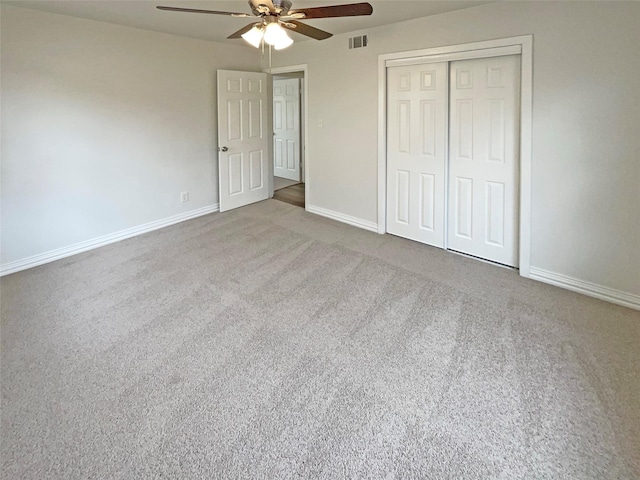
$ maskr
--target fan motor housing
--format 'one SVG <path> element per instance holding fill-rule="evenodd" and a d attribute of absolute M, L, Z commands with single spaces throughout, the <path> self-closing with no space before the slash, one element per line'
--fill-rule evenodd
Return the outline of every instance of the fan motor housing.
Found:
<path fill-rule="evenodd" d="M 257 6 L 250 0 L 249 4 L 253 13 L 257 16 L 268 15 L 272 15 L 283 16 L 287 14 L 292 6 L 292 2 L 288 0 L 272 0 L 275 9 L 272 13 L 267 5 L 259 4 Z"/>

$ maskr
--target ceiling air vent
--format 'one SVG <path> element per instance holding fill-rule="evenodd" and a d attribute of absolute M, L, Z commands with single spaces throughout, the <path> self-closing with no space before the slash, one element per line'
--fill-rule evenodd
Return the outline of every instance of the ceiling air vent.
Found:
<path fill-rule="evenodd" d="M 366 47 L 368 43 L 368 39 L 367 35 L 363 35 L 361 36 L 357 36 L 349 38 L 349 49 L 361 48 Z"/>

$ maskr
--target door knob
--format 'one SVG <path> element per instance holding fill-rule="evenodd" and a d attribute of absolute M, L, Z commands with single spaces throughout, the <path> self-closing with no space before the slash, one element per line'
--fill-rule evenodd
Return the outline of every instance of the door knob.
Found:
<path fill-rule="evenodd" d="M 222 152 L 226 152 L 228 151 L 228 147 L 224 146 L 220 148 L 219 146 L 218 150 Z"/>

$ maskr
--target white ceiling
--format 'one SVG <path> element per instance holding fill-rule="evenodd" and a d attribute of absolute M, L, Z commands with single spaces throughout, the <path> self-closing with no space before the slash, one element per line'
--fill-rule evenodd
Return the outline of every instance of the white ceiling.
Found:
<path fill-rule="evenodd" d="M 245 43 L 240 40 L 226 40 L 227 36 L 245 26 L 251 19 L 226 16 L 162 11 L 156 9 L 156 5 L 174 6 L 188 8 L 252 13 L 247 0 L 222 1 L 214 0 L 1 0 L 0 3 L 39 10 L 159 32 L 219 42 L 227 42 L 239 45 Z M 374 10 L 372 16 L 319 19 L 306 20 L 308 24 L 335 34 L 367 29 L 373 27 L 470 7 L 491 2 L 471 0 L 443 0 L 439 1 L 421 0 L 408 1 L 396 0 L 370 0 Z M 332 1 L 317 0 L 292 0 L 293 8 L 305 8 L 358 2 L 358 0 Z M 296 42 L 309 38 L 295 33 Z"/>

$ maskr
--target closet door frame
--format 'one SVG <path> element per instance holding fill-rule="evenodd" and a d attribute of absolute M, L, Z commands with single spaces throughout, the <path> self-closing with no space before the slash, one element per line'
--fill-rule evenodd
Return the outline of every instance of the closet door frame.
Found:
<path fill-rule="evenodd" d="M 519 275 L 526 277 L 530 277 L 531 191 L 531 154 L 532 132 L 532 81 L 533 65 L 532 61 L 533 35 L 526 35 L 500 39 L 380 55 L 378 59 L 378 210 L 378 233 L 382 234 L 387 233 L 386 217 L 387 201 L 387 81 L 387 68 L 393 66 L 445 62 L 516 54 L 521 56 L 520 119 L 520 161 L 519 236 Z"/>

